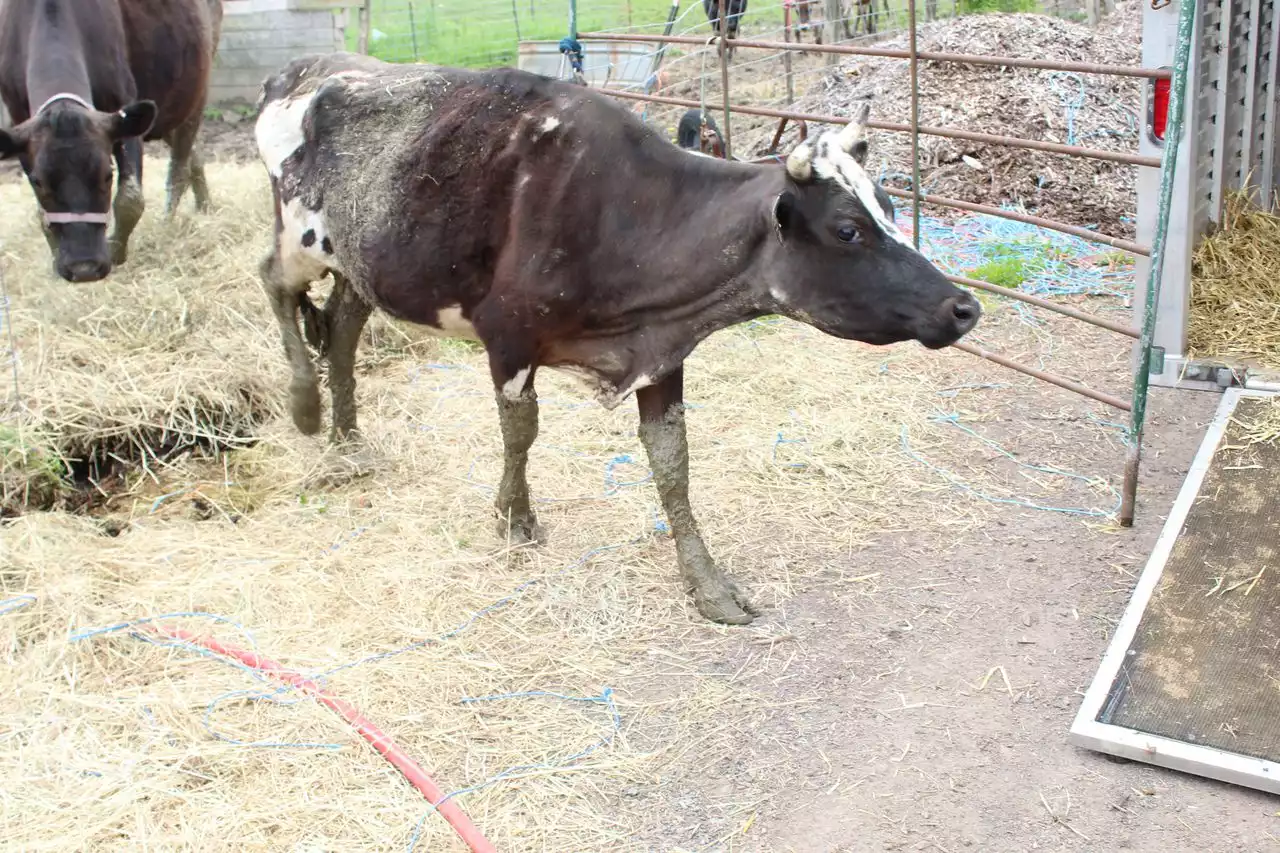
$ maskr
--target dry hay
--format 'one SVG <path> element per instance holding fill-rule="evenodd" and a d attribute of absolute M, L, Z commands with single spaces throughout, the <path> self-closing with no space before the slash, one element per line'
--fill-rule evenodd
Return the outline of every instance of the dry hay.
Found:
<path fill-rule="evenodd" d="M 1135 80 L 1027 69 L 921 62 L 919 72 L 920 124 L 1118 151 L 1136 152 L 1140 84 Z M 1135 167 L 942 137 L 920 136 L 922 189 L 927 193 L 991 205 L 1020 205 L 1037 215 L 1131 237 L 1136 206 Z M 1140 57 L 1140 4 L 1126 3 L 1099 30 L 1044 15 L 998 14 L 968 16 L 922 25 L 918 32 L 918 50 L 1136 66 Z M 851 116 L 858 100 L 873 96 L 873 119 L 906 124 L 911 116 L 909 64 L 899 59 L 856 57 L 840 65 L 814 84 L 793 106 L 798 112 Z M 877 132 L 873 137 L 869 163 L 874 175 L 883 171 L 887 184 L 909 190 L 912 170 L 909 134 Z M 739 153 L 763 154 L 774 132 L 772 127 L 752 133 Z M 875 45 L 906 50 L 905 34 Z M 786 152 L 796 142 L 795 130 L 789 126 L 780 149 Z"/>
<path fill-rule="evenodd" d="M 1245 359 L 1256 365 L 1273 369 L 1280 368 L 1280 217 L 1275 212 L 1260 209 L 1249 192 L 1239 190 L 1226 198 L 1221 227 L 1201 239 L 1194 253 L 1187 335 L 1190 349 L 1195 355 L 1231 359 Z"/>
<path fill-rule="evenodd" d="M 986 505 L 900 452 L 908 433 L 915 452 L 1000 496 L 1035 489 L 1008 459 L 927 418 L 936 410 L 957 411 L 983 432 L 1016 423 L 1039 430 L 1022 408 L 992 409 L 992 368 L 959 354 L 857 346 L 784 321 L 760 321 L 713 336 L 690 360 L 687 380 L 694 498 L 711 548 L 767 613 L 755 627 L 733 632 L 702 622 L 681 592 L 669 539 L 653 535 L 657 503 L 643 463 L 631 406 L 605 413 L 554 373 L 539 378 L 543 423 L 529 471 L 550 543 L 514 554 L 499 545 L 489 506 L 502 461 L 495 407 L 483 357 L 474 347 L 372 329 L 358 364 L 360 416 L 379 465 L 366 477 L 321 487 L 313 474 L 327 470 L 323 439 L 300 437 L 279 411 L 288 378 L 273 322 L 254 278 L 269 196 L 260 166 L 209 168 L 219 215 L 181 218 L 167 231 L 152 212 L 143 220 L 134 262 L 109 284 L 74 287 L 50 279 L 37 231 L 18 225 L 8 265 L 30 428 L 51 431 L 78 410 L 164 424 L 191 398 L 228 399 L 226 388 L 258 387 L 265 408 L 251 447 L 216 456 L 187 455 L 124 470 L 116 495 L 95 510 L 110 517 L 112 537 L 84 515 L 31 511 L 0 526 L 0 600 L 28 594 L 35 602 L 0 614 L 0 754 L 6 845 L 26 850 L 404 849 L 420 821 L 419 850 L 460 850 L 450 830 L 390 768 L 332 715 L 312 702 L 250 701 L 266 688 L 242 671 L 182 648 L 151 645 L 122 631 L 70 642 L 72 632 L 171 612 L 214 612 L 251 630 L 263 654 L 307 672 L 321 671 L 463 628 L 445 641 L 333 673 L 326 684 L 381 725 L 449 791 L 485 784 L 460 802 L 501 850 L 671 849 L 674 826 L 682 844 L 705 845 L 742 827 L 745 816 L 729 806 L 692 826 L 665 786 L 740 757 L 772 705 L 737 678 L 744 668 L 785 668 L 789 600 L 817 578 L 855 599 L 911 566 L 864 564 L 859 548 L 891 530 L 954 530 L 980 522 Z M 462 699 L 541 690 L 576 697 L 598 696 L 613 689 L 622 726 L 609 742 L 566 764 L 614 731 L 606 707 L 537 695 L 467 705 Z M 1066 466 L 1097 455 L 1097 444 L 1064 432 L 1055 451 Z M 183 616 L 172 621 L 244 646 L 238 627 Z M 761 772 L 775 790 L 792 783 L 788 763 L 772 754 Z M 994 314 L 984 336 L 1018 334 L 1023 324 Z M 1049 474 L 1036 475 L 1047 496 L 1072 486 Z M 1088 484 L 1059 501 L 1099 499 Z M 74 382 L 90 352 L 92 381 Z M 22 193 L 4 186 L 7 212 Z M 159 188 L 148 186 L 151 211 L 159 210 Z M 1024 335 L 1014 347 L 1035 350 L 1035 338 Z M 534 766 L 487 785 L 510 767 Z M 48 428 L 33 416 L 59 412 Z"/>
<path fill-rule="evenodd" d="M 269 220 L 259 192 L 241 193 L 225 186 L 219 197 L 223 215 L 208 220 L 181 219 L 167 231 L 156 225 L 163 198 L 150 191 L 147 216 L 131 244 L 133 261 L 106 283 L 73 285 L 56 278 L 34 211 L 34 200 L 24 182 L 0 182 L 0 229 L 17 360 L 18 411 L 6 417 L 0 473 L 0 512 L 98 501 L 124 465 L 150 465 L 191 447 L 243 447 L 258 425 L 278 413 L 279 395 L 265 380 L 270 331 L 259 322 L 265 299 L 247 289 L 256 278 L 254 253 L 245 251 L 245 235 L 267 233 Z M 261 183 L 249 169 L 239 183 Z"/>

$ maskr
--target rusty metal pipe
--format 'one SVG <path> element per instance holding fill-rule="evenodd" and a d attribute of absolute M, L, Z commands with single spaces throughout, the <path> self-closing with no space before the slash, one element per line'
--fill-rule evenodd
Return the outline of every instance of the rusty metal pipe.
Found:
<path fill-rule="evenodd" d="M 1159 158 L 1049 142 L 1036 141 L 950 128 L 923 126 L 918 127 L 919 134 L 978 142 L 1009 147 L 1043 151 L 1070 156 L 1156 168 L 1162 163 Z M 733 109 L 742 114 L 830 124 L 847 124 L 850 119 L 829 115 L 805 113 L 761 107 L 735 105 Z M 667 96 L 645 94 L 616 89 L 601 88 L 597 90 L 613 97 L 679 106 L 698 107 L 699 103 L 692 100 Z M 866 125 L 873 129 L 895 132 L 910 133 L 910 125 L 871 120 Z"/>
<path fill-rule="evenodd" d="M 1135 339 L 1140 338 L 1140 331 L 1135 328 L 1066 306 L 1060 305 L 1036 296 L 996 285 L 980 280 L 958 276 L 946 276 L 954 283 L 988 292 L 1020 301 Z"/>
<path fill-rule="evenodd" d="M 920 52 L 916 55 L 921 60 L 1001 67 L 1014 67 L 1148 79 L 1171 79 L 1173 73 L 1168 69 L 1029 59 L 1015 57 L 957 54 L 938 52 Z M 835 45 L 812 45 L 796 43 L 733 39 L 736 47 L 816 53 L 853 55 L 908 59 L 911 53 L 906 50 Z M 684 44 L 705 47 L 705 39 L 689 37 L 594 32 L 578 35 L 581 40 Z"/>
<path fill-rule="evenodd" d="M 952 347 L 993 362 L 1007 368 L 1092 399 L 1123 411 L 1131 411 L 1131 404 L 1127 401 L 1101 391 L 1097 391 L 1067 378 L 1031 367 L 964 341 L 953 343 Z"/>
<path fill-rule="evenodd" d="M 1110 246 L 1136 255 L 1150 256 L 1150 248 L 1138 243 L 1049 219 L 1001 209 L 991 206 L 921 193 L 920 198 L 923 203 L 952 208 L 994 216 L 1046 228 L 1079 237 L 1085 240 Z M 910 192 L 888 187 L 882 187 L 889 195 L 904 198 L 913 198 Z"/>

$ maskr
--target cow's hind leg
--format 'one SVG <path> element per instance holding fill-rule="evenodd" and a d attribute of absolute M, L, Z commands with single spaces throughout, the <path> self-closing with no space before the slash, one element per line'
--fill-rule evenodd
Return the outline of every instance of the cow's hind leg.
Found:
<path fill-rule="evenodd" d="M 699 612 L 712 621 L 729 624 L 747 624 L 756 615 L 731 579 L 716 566 L 701 536 L 689 502 L 689 460 L 683 404 L 683 372 L 681 367 L 656 386 L 640 389 L 637 393 L 640 416 L 639 434 L 647 452 L 657 488 L 673 533 L 678 561 L 687 591 L 691 592 Z"/>
<path fill-rule="evenodd" d="M 340 445 L 358 439 L 357 413 L 355 397 L 354 361 L 361 333 L 373 310 L 347 281 L 345 277 L 334 271 L 334 285 L 319 321 L 324 324 L 322 351 L 328 360 L 332 413 L 330 440 L 333 445 Z M 308 319 L 308 332 L 315 319 Z"/>
<path fill-rule="evenodd" d="M 296 286 L 287 279 L 277 249 L 273 247 L 272 251 L 260 264 L 259 271 L 263 285 L 279 325 L 284 349 L 292 374 L 290 385 L 290 412 L 296 427 L 306 435 L 314 434 L 320 429 L 321 411 L 320 396 L 315 368 L 298 325 L 298 316 L 301 300 L 305 298 L 307 285 Z"/>
<path fill-rule="evenodd" d="M 210 200 L 202 159 L 195 145 L 203 118 L 203 111 L 197 111 L 165 138 L 172 152 L 167 181 L 167 194 L 165 210 L 166 217 L 173 216 L 188 188 L 193 190 L 197 211 L 204 212 L 209 208 Z"/>

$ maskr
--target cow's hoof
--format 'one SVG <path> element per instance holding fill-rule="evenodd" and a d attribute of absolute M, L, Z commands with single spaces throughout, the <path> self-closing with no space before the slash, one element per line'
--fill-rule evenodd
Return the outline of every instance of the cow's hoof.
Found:
<path fill-rule="evenodd" d="M 545 534 L 541 526 L 534 517 L 532 515 L 522 518 L 512 517 L 509 522 L 504 516 L 498 520 L 498 535 L 506 540 L 512 546 L 536 545 L 545 541 Z"/>
<path fill-rule="evenodd" d="M 693 591 L 695 603 L 700 613 L 708 620 L 722 624 L 735 625 L 749 624 L 758 615 L 732 581 L 722 575 L 714 580 L 706 580 L 696 585 Z"/>
<path fill-rule="evenodd" d="M 128 256 L 128 250 L 127 243 L 123 243 L 117 240 L 113 239 L 109 243 L 109 247 L 113 266 L 118 267 L 123 265 L 127 262 Z"/>
<path fill-rule="evenodd" d="M 290 409 L 292 419 L 297 429 L 305 435 L 315 435 L 321 428 L 321 403 L 318 385 L 313 379 L 308 382 L 295 382 L 290 384 Z"/>

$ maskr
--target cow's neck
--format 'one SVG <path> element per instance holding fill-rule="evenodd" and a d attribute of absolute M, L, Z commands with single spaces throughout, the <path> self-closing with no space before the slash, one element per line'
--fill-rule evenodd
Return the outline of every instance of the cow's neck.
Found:
<path fill-rule="evenodd" d="M 681 283 L 670 310 L 683 314 L 697 327 L 699 339 L 716 330 L 766 314 L 767 283 L 761 272 L 762 248 L 776 236 L 770 214 L 774 201 L 785 185 L 783 169 L 756 168 L 714 159 L 681 154 L 694 161 L 683 170 L 669 171 L 671 196 L 664 211 L 654 212 L 678 228 L 674 235 L 669 227 L 653 231 L 670 235 L 665 246 L 646 245 L 644 241 L 629 241 L 637 254 L 633 263 L 637 270 L 652 270 L 656 258 L 679 258 L 679 267 L 663 271 L 662 279 Z M 652 281 L 637 284 L 653 286 Z"/>
<path fill-rule="evenodd" d="M 72 94 L 92 104 L 93 94 L 86 55 L 89 47 L 81 31 L 76 14 L 76 3 L 82 0 L 49 0 L 40 3 L 32 16 L 27 46 L 26 78 L 28 102 L 31 110 L 35 111 L 50 98 L 60 94 Z"/>

